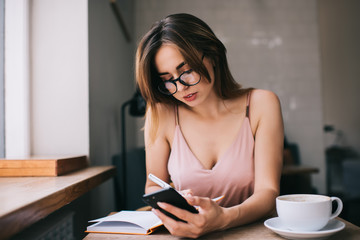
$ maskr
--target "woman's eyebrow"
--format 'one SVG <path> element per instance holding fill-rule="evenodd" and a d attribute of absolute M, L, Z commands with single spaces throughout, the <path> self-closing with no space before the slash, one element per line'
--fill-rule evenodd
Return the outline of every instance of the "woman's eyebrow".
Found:
<path fill-rule="evenodd" d="M 176 68 L 176 70 L 178 70 L 186 64 L 187 63 L 183 62 L 179 64 Z M 168 72 L 164 72 L 162 73 L 158 73 L 158 75 L 165 75 L 170 73 Z"/>

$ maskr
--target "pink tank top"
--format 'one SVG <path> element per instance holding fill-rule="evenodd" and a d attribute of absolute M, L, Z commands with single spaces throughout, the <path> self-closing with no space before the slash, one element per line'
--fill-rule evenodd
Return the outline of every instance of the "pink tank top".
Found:
<path fill-rule="evenodd" d="M 168 162 L 168 169 L 171 179 L 177 190 L 192 189 L 194 195 L 214 198 L 222 195 L 226 196 L 218 204 L 224 207 L 230 207 L 241 203 L 253 194 L 254 186 L 254 139 L 250 125 L 249 116 L 249 93 L 247 102 L 246 115 L 237 137 L 225 153 L 220 157 L 215 165 L 212 169 L 205 169 L 201 163 L 192 152 L 184 138 L 177 120 L 174 137 Z M 176 109 L 176 119 L 178 116 L 177 107 Z"/>

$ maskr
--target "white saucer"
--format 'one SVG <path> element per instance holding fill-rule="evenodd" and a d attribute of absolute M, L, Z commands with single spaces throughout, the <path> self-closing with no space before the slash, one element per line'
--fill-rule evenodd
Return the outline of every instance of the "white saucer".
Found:
<path fill-rule="evenodd" d="M 326 226 L 320 230 L 318 231 L 299 232 L 290 230 L 285 227 L 284 227 L 279 218 L 280 217 L 277 217 L 266 220 L 264 223 L 265 226 L 276 233 L 285 238 L 290 239 L 309 239 L 324 238 L 344 229 L 345 225 L 342 221 L 335 219 L 330 220 Z"/>

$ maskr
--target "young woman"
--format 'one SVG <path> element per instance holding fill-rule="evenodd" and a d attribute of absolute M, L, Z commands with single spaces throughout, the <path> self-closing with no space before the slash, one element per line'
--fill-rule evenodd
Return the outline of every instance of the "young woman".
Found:
<path fill-rule="evenodd" d="M 207 233 L 249 223 L 272 213 L 275 205 L 275 199 L 279 192 L 279 183 L 282 165 L 283 137 L 283 125 L 280 104 L 277 96 L 269 91 L 257 89 L 243 89 L 233 78 L 228 67 L 225 48 L 206 23 L 190 14 L 172 14 L 156 23 L 142 39 L 137 49 L 136 64 L 136 77 L 139 88 L 147 103 L 145 129 L 146 163 L 147 173 L 151 173 L 167 182 L 173 182 L 176 189 L 186 193 L 186 199 L 191 205 L 199 206 L 199 214 L 194 214 L 165 203 L 159 203 L 160 207 L 187 222 L 176 221 L 157 210 L 152 210 L 162 221 L 172 235 L 195 238 Z M 148 179 L 144 192 L 149 193 L 161 188 Z M 225 196 L 218 204 L 210 199 L 221 195 Z"/>

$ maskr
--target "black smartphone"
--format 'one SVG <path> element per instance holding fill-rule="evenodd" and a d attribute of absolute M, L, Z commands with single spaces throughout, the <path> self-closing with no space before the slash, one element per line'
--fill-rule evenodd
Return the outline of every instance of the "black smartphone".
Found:
<path fill-rule="evenodd" d="M 173 205 L 179 208 L 184 209 L 190 212 L 194 213 L 198 213 L 198 210 L 193 206 L 189 204 L 188 203 L 185 198 L 178 193 L 174 188 L 165 188 L 148 194 L 144 194 L 142 198 L 145 203 L 156 209 L 158 209 L 166 215 L 178 221 L 181 221 L 186 222 L 183 220 L 178 218 L 172 214 L 160 208 L 157 204 L 157 202 L 165 202 L 169 204 Z"/>

